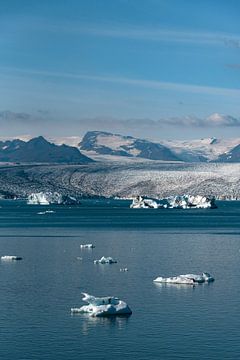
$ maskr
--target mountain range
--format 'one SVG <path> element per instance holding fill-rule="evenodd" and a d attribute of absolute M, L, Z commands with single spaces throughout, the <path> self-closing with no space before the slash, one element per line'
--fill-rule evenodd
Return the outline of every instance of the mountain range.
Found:
<path fill-rule="evenodd" d="M 184 141 L 178 140 L 163 140 L 159 143 L 152 142 L 147 140 L 138 139 L 130 136 L 123 136 L 118 134 L 114 134 L 106 132 L 96 131 L 92 131 L 86 133 L 81 142 L 77 145 L 84 154 L 94 158 L 95 160 L 107 158 L 119 157 L 136 158 L 165 161 L 203 162 L 240 162 L 240 138 L 228 139 L 207 138 L 196 140 L 188 140 Z"/>
<path fill-rule="evenodd" d="M 47 140 L 41 136 L 26 140 L 26 138 L 0 141 L 0 162 L 36 163 L 77 164 L 86 164 L 95 161 L 138 161 L 155 160 L 169 162 L 211 162 L 236 163 L 240 162 L 240 138 L 228 139 L 224 139 L 208 138 L 196 140 L 163 140 L 159 142 L 154 142 L 142 139 L 99 131 L 88 131 L 81 140 L 79 136 L 58 138 Z"/>

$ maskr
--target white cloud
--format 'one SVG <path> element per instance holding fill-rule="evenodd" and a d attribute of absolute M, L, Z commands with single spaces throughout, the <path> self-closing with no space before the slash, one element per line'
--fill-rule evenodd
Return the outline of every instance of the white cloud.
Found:
<path fill-rule="evenodd" d="M 227 115 L 216 113 L 214 113 L 204 119 L 193 116 L 188 116 L 181 118 L 172 118 L 162 121 L 166 125 L 176 126 L 197 127 L 239 127 L 240 125 L 240 118 L 236 118 L 229 115 Z"/>

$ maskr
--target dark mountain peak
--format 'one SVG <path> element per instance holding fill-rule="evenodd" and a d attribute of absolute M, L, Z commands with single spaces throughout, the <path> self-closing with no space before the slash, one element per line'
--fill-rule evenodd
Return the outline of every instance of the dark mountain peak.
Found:
<path fill-rule="evenodd" d="M 26 142 L 19 140 L 19 142 L 16 140 L 10 141 L 6 144 L 0 144 L 0 161 L 15 162 L 47 163 L 56 163 L 79 164 L 92 162 L 93 160 L 82 154 L 77 148 L 66 145 L 60 146 L 53 143 L 48 142 L 43 136 L 39 136 L 32 139 Z"/>
<path fill-rule="evenodd" d="M 52 144 L 46 140 L 43 136 L 39 136 L 34 138 L 33 138 L 27 142 L 30 144 Z"/>

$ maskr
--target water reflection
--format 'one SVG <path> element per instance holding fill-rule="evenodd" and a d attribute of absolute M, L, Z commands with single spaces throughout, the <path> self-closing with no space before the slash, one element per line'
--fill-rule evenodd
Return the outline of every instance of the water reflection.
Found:
<path fill-rule="evenodd" d="M 199 285 L 191 284 L 192 285 L 186 284 L 182 284 L 166 283 L 160 283 L 154 282 L 155 287 L 162 290 L 164 288 L 174 288 L 180 290 L 184 290 L 182 289 L 187 290 L 185 289 L 189 290 L 193 290 Z M 202 286 L 204 285 L 203 283 Z"/>
<path fill-rule="evenodd" d="M 90 330 L 99 326 L 103 326 L 110 329 L 111 331 L 115 329 L 116 330 L 120 331 L 125 329 L 131 316 L 130 314 L 124 315 L 113 316 L 101 317 L 93 317 L 86 314 L 72 314 L 71 316 L 77 317 L 81 317 L 82 329 L 82 334 L 85 335 L 89 335 Z"/>

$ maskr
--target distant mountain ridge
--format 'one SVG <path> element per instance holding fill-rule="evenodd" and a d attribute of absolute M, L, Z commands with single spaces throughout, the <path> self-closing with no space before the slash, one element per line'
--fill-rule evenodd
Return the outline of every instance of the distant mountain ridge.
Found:
<path fill-rule="evenodd" d="M 11 162 L 40 163 L 60 163 L 75 164 L 88 163 L 94 161 L 83 154 L 76 148 L 64 144 L 59 146 L 49 142 L 43 137 L 39 136 L 30 140 L 26 142 L 18 139 L 4 141 L 0 141 L 0 162 Z"/>
<path fill-rule="evenodd" d="M 114 134 L 107 132 L 95 131 L 91 131 L 86 133 L 79 145 L 80 150 L 95 152 L 96 154 L 107 155 L 130 157 L 142 158 L 152 160 L 175 161 L 180 161 L 180 158 L 175 154 L 168 148 L 162 144 L 151 142 L 147 140 L 139 139 L 129 136 L 123 136 L 118 134 Z"/>
<path fill-rule="evenodd" d="M 227 139 L 207 138 L 192 140 L 161 140 L 160 143 L 150 141 L 103 131 L 88 131 L 83 138 L 77 136 L 63 137 L 46 139 L 41 136 L 32 139 L 27 136 L 23 136 L 18 139 L 4 140 L 0 141 L 0 161 L 4 162 L 49 163 L 79 164 L 88 163 L 94 161 L 121 161 L 140 162 L 149 160 L 168 161 L 199 162 L 203 163 L 208 162 L 240 163 L 240 138 Z"/>

